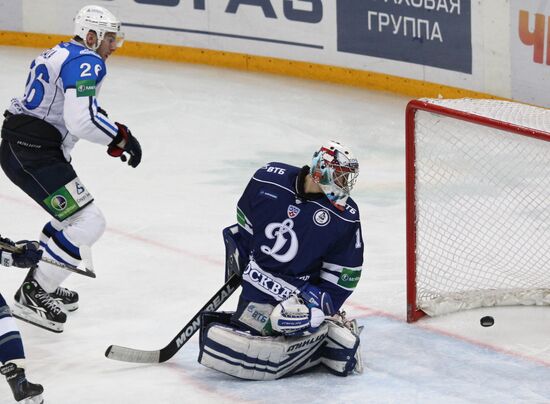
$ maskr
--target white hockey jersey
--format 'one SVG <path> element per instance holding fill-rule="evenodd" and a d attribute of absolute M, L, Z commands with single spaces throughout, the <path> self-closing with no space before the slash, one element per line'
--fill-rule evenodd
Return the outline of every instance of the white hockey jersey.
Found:
<path fill-rule="evenodd" d="M 9 111 L 14 114 L 26 114 L 42 119 L 56 127 L 61 133 L 63 140 L 61 147 L 65 157 L 69 162 L 71 150 L 79 139 L 85 139 L 92 142 L 107 145 L 113 140 L 117 133 L 117 125 L 103 114 L 98 112 L 97 96 L 103 80 L 107 73 L 105 63 L 98 54 L 75 41 L 63 42 L 41 54 L 31 63 L 24 96 L 20 98 L 13 98 Z"/>

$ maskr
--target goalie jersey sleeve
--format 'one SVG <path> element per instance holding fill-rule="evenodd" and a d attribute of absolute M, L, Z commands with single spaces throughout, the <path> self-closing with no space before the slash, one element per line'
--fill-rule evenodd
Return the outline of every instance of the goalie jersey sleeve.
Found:
<path fill-rule="evenodd" d="M 283 163 L 269 163 L 255 173 L 238 202 L 237 216 L 243 247 L 251 254 L 252 262 L 243 273 L 243 297 L 251 301 L 274 304 L 289 297 L 293 292 L 310 282 L 330 295 L 337 310 L 353 291 L 361 275 L 364 252 L 358 207 L 350 197 L 343 213 L 337 210 L 324 195 L 316 200 L 307 200 L 297 197 L 296 182 L 300 169 Z"/>

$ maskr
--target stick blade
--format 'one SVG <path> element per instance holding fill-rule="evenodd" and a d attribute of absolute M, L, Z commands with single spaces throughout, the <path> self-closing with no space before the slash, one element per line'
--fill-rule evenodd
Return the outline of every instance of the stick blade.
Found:
<path fill-rule="evenodd" d="M 127 362 L 140 363 L 160 363 L 160 351 L 147 351 L 134 349 L 120 346 L 116 345 L 112 345 L 107 348 L 105 355 L 109 359 Z"/>

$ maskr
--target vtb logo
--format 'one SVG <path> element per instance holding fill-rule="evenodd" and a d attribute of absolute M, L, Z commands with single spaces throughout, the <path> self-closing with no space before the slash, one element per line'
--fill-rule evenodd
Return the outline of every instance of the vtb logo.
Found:
<path fill-rule="evenodd" d="M 538 13 L 534 14 L 534 29 L 532 32 L 529 27 L 530 17 L 529 11 L 523 10 L 519 10 L 519 37 L 522 43 L 529 46 L 533 46 L 533 61 L 540 64 L 544 63 L 544 58 L 545 44 L 546 46 L 546 65 L 550 65 L 550 18 Z M 545 41 L 545 34 L 547 30 L 549 35 L 546 35 L 546 44 Z M 545 24 L 547 20 L 549 24 Z"/>

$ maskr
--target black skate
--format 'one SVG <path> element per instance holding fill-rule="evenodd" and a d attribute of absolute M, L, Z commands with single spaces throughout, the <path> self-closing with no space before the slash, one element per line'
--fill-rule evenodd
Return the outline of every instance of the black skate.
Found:
<path fill-rule="evenodd" d="M 24 369 L 18 367 L 13 363 L 8 363 L 0 368 L 0 373 L 6 377 L 7 381 L 11 388 L 14 398 L 18 402 L 23 402 L 27 404 L 42 404 L 43 400 L 41 395 L 44 389 L 43 389 L 42 385 L 30 383 L 26 378 Z"/>
<path fill-rule="evenodd" d="M 78 309 L 78 305 L 79 299 L 78 293 L 63 287 L 59 287 L 52 293 L 49 295 L 60 305 L 67 311 L 73 312 Z"/>
<path fill-rule="evenodd" d="M 51 331 L 59 333 L 63 331 L 63 327 L 66 320 L 67 316 L 64 310 L 38 283 L 33 276 L 34 270 L 32 267 L 23 283 L 14 296 L 15 301 L 12 310 L 13 316 L 19 319 Z"/>

